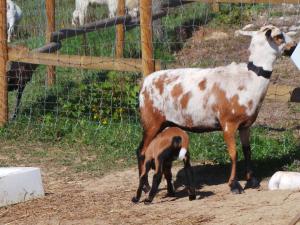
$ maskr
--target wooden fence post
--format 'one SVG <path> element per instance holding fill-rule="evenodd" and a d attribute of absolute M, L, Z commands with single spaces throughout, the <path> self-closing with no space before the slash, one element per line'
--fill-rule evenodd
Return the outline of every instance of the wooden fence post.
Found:
<path fill-rule="evenodd" d="M 6 0 L 0 0 L 0 126 L 2 127 L 7 123 L 8 119 L 8 90 L 7 81 L 6 70 L 6 66 L 8 59 L 8 55 L 7 34 L 7 27 L 6 10 L 7 12 L 6 4 Z"/>
<path fill-rule="evenodd" d="M 125 32 L 125 24 L 123 23 L 119 24 L 118 24 L 116 28 L 116 57 L 118 58 L 122 58 L 124 55 L 124 50 Z M 118 0 L 118 5 L 117 16 L 125 16 L 125 0 Z"/>
<path fill-rule="evenodd" d="M 46 42 L 49 43 L 51 39 L 51 33 L 55 31 L 55 0 L 46 0 L 46 7 L 47 21 L 46 38 Z M 54 84 L 56 79 L 55 68 L 54 66 L 48 66 L 47 69 L 47 85 L 50 86 Z"/>
<path fill-rule="evenodd" d="M 213 1 L 212 6 L 213 12 L 216 13 L 220 12 L 220 6 L 218 2 L 217 1 Z"/>
<path fill-rule="evenodd" d="M 140 3 L 140 19 L 141 37 L 142 59 L 142 67 L 143 75 L 146 76 L 155 71 L 154 59 L 153 54 L 153 50 L 152 33 L 153 35 L 152 26 L 152 0 L 141 0 Z"/>

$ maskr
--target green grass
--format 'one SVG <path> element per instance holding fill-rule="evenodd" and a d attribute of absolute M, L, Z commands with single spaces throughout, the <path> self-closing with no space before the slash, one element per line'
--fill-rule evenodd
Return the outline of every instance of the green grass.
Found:
<path fill-rule="evenodd" d="M 136 161 L 135 155 L 135 151 L 141 139 L 141 129 L 138 123 L 114 123 L 104 126 L 98 123 L 82 120 L 71 120 L 67 118 L 53 118 L 46 116 L 38 121 L 32 121 L 27 117 L 21 118 L 0 131 L 0 139 L 4 146 L 11 144 L 13 146 L 8 150 L 5 148 L 0 148 L 0 154 L 5 160 L 0 160 L 1 165 L 8 165 L 8 162 L 15 163 L 39 163 L 54 162 L 58 166 L 69 166 L 73 171 L 80 172 L 86 172 L 101 175 L 108 171 L 135 165 Z M 296 170 L 300 169 L 294 160 L 300 159 L 300 151 L 299 144 L 290 131 L 286 131 L 281 133 L 275 133 L 262 128 L 252 128 L 251 142 L 253 153 L 253 159 L 257 168 L 265 168 L 261 171 L 267 172 L 286 168 Z M 215 132 L 211 133 L 199 134 L 190 133 L 191 144 L 190 149 L 193 161 L 225 165 L 230 162 L 224 141 L 220 132 Z M 17 146 L 42 146 L 28 151 Z M 240 144 L 238 144 L 239 160 L 243 159 Z M 9 161 L 3 156 L 7 156 L 11 159 Z M 13 156 L 19 155 L 19 160 Z"/>

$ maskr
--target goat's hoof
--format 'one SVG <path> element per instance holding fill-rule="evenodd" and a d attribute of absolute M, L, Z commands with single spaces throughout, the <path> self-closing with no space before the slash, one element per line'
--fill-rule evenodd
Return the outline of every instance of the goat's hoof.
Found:
<path fill-rule="evenodd" d="M 151 188 L 149 184 L 145 184 L 143 188 L 141 189 L 145 192 L 143 193 L 148 193 L 149 192 Z"/>
<path fill-rule="evenodd" d="M 253 189 L 261 187 L 260 186 L 260 184 L 258 180 L 254 177 L 250 178 L 252 179 L 247 180 L 246 184 L 245 185 L 244 189 L 253 188 Z"/>
<path fill-rule="evenodd" d="M 192 194 L 194 195 L 189 195 L 189 200 L 191 201 L 196 199 L 196 194 Z"/>
<path fill-rule="evenodd" d="M 166 196 L 167 197 L 175 197 L 175 192 L 173 190 L 172 192 L 168 192 Z"/>
<path fill-rule="evenodd" d="M 147 197 L 144 201 L 144 204 L 147 205 L 148 205 L 152 203 L 152 200 L 148 198 Z"/>
<path fill-rule="evenodd" d="M 133 197 L 131 201 L 134 203 L 138 203 L 139 201 L 140 200 L 136 197 Z"/>
<path fill-rule="evenodd" d="M 232 181 L 232 183 L 230 185 L 231 192 L 234 194 L 239 194 L 244 193 L 244 191 L 242 187 L 239 182 L 235 180 L 236 181 Z"/>

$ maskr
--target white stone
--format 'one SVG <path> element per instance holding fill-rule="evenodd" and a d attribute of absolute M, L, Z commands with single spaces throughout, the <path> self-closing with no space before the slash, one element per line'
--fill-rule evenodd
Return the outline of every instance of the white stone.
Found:
<path fill-rule="evenodd" d="M 299 42 L 296 48 L 291 56 L 291 60 L 292 60 L 299 70 L 300 70 L 300 47 Z"/>
<path fill-rule="evenodd" d="M 0 207 L 8 205 L 26 201 L 32 199 L 44 196 L 44 191 L 41 177 L 41 173 L 39 168 L 29 167 L 9 167 L 5 168 L 0 168 Z"/>
<path fill-rule="evenodd" d="M 300 190 L 300 173 L 296 172 L 282 171 L 277 171 L 271 178 L 269 181 L 268 186 L 269 190 Z"/>

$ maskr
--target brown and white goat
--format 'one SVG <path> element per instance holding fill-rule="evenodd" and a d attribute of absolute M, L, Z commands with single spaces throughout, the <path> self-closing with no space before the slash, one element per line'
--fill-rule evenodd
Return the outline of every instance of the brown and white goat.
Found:
<path fill-rule="evenodd" d="M 250 163 L 251 157 L 250 143 L 249 139 L 250 133 L 250 127 L 256 119 L 263 100 L 266 94 L 274 64 L 277 56 L 286 51 L 292 52 L 296 44 L 283 32 L 278 28 L 271 25 L 262 27 L 259 31 L 240 31 L 239 34 L 248 35 L 252 37 L 251 43 L 249 49 L 250 53 L 249 62 L 237 64 L 233 63 L 229 65 L 215 68 L 209 68 L 205 69 L 197 68 L 172 69 L 155 72 L 146 77 L 142 86 L 139 97 L 141 120 L 143 128 L 143 138 L 137 152 L 139 167 L 139 173 L 141 174 L 146 152 L 150 143 L 161 130 L 168 126 L 177 126 L 183 129 L 196 132 L 223 131 L 224 137 L 231 160 L 232 164 L 231 173 L 229 180 L 229 185 L 233 193 L 242 193 L 243 189 L 237 180 L 236 175 L 236 167 L 237 155 L 235 139 L 235 134 L 238 129 L 246 162 L 246 178 L 247 182 L 245 188 L 259 186 L 258 182 L 253 175 Z M 149 184 L 146 182 L 145 189 L 149 189 Z"/>
<path fill-rule="evenodd" d="M 193 182 L 193 176 L 192 169 L 190 163 L 190 158 L 188 150 L 189 143 L 189 139 L 187 133 L 179 128 L 175 127 L 170 127 L 172 128 L 167 128 L 157 135 L 155 139 L 151 142 L 147 149 L 145 153 L 145 159 L 142 165 L 141 169 L 141 173 L 139 181 L 139 185 L 136 196 L 132 198 L 132 201 L 136 203 L 139 201 L 141 196 L 143 187 L 147 181 L 147 175 L 151 168 L 155 169 L 155 173 L 153 177 L 153 181 L 151 189 L 148 198 L 145 199 L 145 204 L 151 203 L 157 192 L 163 173 L 165 177 L 167 182 L 167 186 L 168 196 L 174 196 L 174 190 L 172 182 L 172 174 L 171 172 L 172 162 L 178 158 L 179 160 L 183 160 L 184 164 L 184 170 L 186 175 L 187 183 L 188 187 L 187 187 L 190 201 L 196 198 L 194 185 Z"/>

